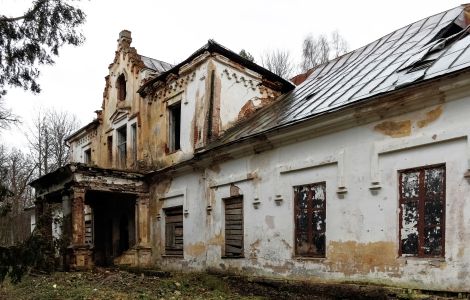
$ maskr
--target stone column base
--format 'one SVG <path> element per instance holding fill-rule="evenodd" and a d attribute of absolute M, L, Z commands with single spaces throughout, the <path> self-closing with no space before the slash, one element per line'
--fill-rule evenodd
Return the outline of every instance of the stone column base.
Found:
<path fill-rule="evenodd" d="M 151 266 L 151 248 L 149 247 L 136 246 L 126 251 L 120 256 L 114 259 L 114 264 L 117 265 L 133 267 L 147 267 Z"/>
<path fill-rule="evenodd" d="M 71 245 L 68 249 L 68 256 L 69 256 L 68 260 L 70 269 L 75 270 L 90 270 L 93 266 L 93 262 L 92 251 L 89 245 Z"/>

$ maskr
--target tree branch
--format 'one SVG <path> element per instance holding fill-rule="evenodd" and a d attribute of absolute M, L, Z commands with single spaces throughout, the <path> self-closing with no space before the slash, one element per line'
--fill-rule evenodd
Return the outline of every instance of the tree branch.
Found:
<path fill-rule="evenodd" d="M 15 22 L 29 17 L 35 14 L 41 7 L 41 6 L 45 4 L 48 0 L 39 0 L 34 7 L 23 15 L 18 17 L 9 17 L 3 16 L 5 15 L 0 16 L 0 22 Z"/>

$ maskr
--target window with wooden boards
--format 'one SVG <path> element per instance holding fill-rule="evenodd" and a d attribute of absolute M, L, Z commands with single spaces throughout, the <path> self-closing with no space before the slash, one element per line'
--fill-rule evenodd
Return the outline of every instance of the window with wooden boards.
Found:
<path fill-rule="evenodd" d="M 165 255 L 179 256 L 183 256 L 183 206 L 178 206 L 176 207 L 168 208 L 164 210 L 165 214 Z"/>
<path fill-rule="evenodd" d="M 445 165 L 438 165 L 399 171 L 400 197 L 400 214 L 399 218 L 400 234 L 400 255 L 405 256 L 430 257 L 444 257 L 445 235 L 445 176 L 446 172 Z"/>
<path fill-rule="evenodd" d="M 225 258 L 237 258 L 244 257 L 244 246 L 243 203 L 243 197 L 241 196 L 229 198 L 224 200 L 225 208 Z"/>

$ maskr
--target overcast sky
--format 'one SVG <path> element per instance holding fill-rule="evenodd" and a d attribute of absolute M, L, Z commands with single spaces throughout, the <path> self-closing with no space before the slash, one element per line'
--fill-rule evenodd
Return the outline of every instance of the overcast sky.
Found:
<path fill-rule="evenodd" d="M 83 32 L 87 39 L 84 45 L 77 47 L 67 47 L 62 49 L 55 65 L 42 68 L 39 80 L 43 91 L 37 96 L 18 90 L 10 89 L 6 97 L 6 105 L 24 120 L 21 128 L 4 131 L 0 138 L 1 143 L 21 147 L 26 143 L 21 132 L 25 130 L 33 117 L 41 107 L 54 107 L 60 110 L 67 110 L 77 115 L 82 125 L 92 121 L 95 110 L 100 109 L 105 82 L 104 78 L 108 73 L 108 66 L 113 60 L 119 32 L 124 28 L 132 31 L 133 45 L 139 53 L 174 64 L 182 61 L 212 38 L 237 53 L 243 48 L 249 52 L 259 61 L 262 53 L 270 49 L 286 49 L 299 63 L 302 40 L 309 34 L 317 35 L 337 30 L 348 41 L 351 50 L 369 43 L 399 28 L 426 17 L 460 5 L 463 1 L 451 0 L 337 1 L 289 0 L 246 0 L 230 1 L 190 0 L 186 1 L 168 0 L 164 1 L 148 0 L 82 0 L 80 4 L 87 15 L 87 22 L 83 28 Z M 27 0 L 0 0 L 0 15 L 18 16 L 32 2 Z"/>

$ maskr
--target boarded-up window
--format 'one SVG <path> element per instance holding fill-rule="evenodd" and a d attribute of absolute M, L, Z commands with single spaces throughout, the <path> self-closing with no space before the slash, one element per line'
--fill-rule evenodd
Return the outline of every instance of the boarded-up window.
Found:
<path fill-rule="evenodd" d="M 325 257 L 325 241 L 326 219 L 326 183 L 324 182 L 318 183 L 299 186 L 294 187 L 295 201 L 295 251 L 297 256 L 320 257 Z"/>
<path fill-rule="evenodd" d="M 400 192 L 400 254 L 406 256 L 431 257 L 442 257 L 444 253 L 445 213 L 445 165 L 436 166 L 402 171 L 399 173 Z"/>
<path fill-rule="evenodd" d="M 120 168 L 126 168 L 127 152 L 127 128 L 128 127 L 124 126 L 117 130 L 118 142 L 117 140 L 118 156 L 118 163 Z"/>
<path fill-rule="evenodd" d="M 243 221 L 243 197 L 237 197 L 235 198 L 229 198 L 224 201 L 225 205 L 225 257 L 242 257 L 244 256 Z"/>
<path fill-rule="evenodd" d="M 165 209 L 165 255 L 183 256 L 183 206 L 179 206 Z"/>

